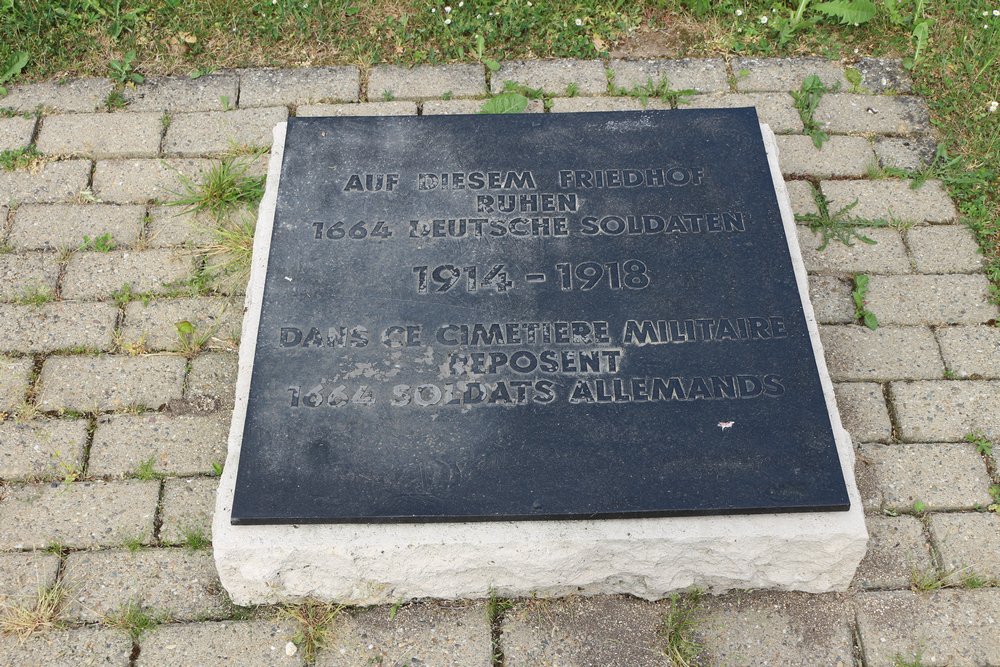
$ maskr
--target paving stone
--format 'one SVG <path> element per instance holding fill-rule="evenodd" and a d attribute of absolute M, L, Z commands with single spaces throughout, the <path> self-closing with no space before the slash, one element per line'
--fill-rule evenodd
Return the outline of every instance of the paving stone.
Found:
<path fill-rule="evenodd" d="M 899 231 L 891 228 L 869 228 L 858 231 L 876 243 L 871 244 L 855 239 L 850 246 L 834 240 L 829 242 L 823 250 L 819 250 L 823 240 L 821 232 L 812 232 L 806 227 L 799 227 L 798 231 L 800 248 L 807 270 L 811 272 L 858 273 L 909 273 L 912 269 Z"/>
<path fill-rule="evenodd" d="M 125 325 L 122 332 L 124 342 L 134 344 L 141 343 L 144 349 L 181 351 L 185 346 L 176 326 L 178 322 L 187 321 L 194 327 L 194 333 L 188 339 L 195 345 L 204 341 L 204 349 L 235 349 L 242 328 L 243 306 L 241 300 L 221 298 L 154 299 L 146 303 L 134 300 L 126 308 Z"/>
<path fill-rule="evenodd" d="M 220 110 L 224 108 L 223 98 L 227 98 L 230 106 L 235 106 L 239 95 L 239 79 L 237 75 L 229 73 L 212 73 L 193 79 L 186 77 L 148 77 L 144 83 L 124 90 L 123 95 L 128 103 L 128 112 L 154 111 L 165 112 L 190 111 L 209 111 Z"/>
<path fill-rule="evenodd" d="M 982 323 L 997 317 L 997 306 L 989 302 L 989 283 L 983 274 L 952 275 L 871 276 L 867 298 L 868 308 L 876 314 L 881 324 L 947 324 Z"/>
<path fill-rule="evenodd" d="M 459 100 L 428 100 L 423 103 L 422 110 L 422 115 L 426 116 L 441 115 L 477 115 L 486 101 L 477 99 L 463 99 Z M 523 113 L 544 113 L 544 102 L 539 99 L 530 100 Z"/>
<path fill-rule="evenodd" d="M 483 66 L 479 64 L 453 64 L 449 65 L 419 65 L 412 67 L 406 67 L 394 65 L 377 65 L 369 71 L 367 93 L 368 99 L 374 101 L 384 98 L 388 95 L 396 99 L 415 99 L 438 98 L 449 94 L 455 98 L 483 96 L 487 94 L 485 74 Z"/>
<path fill-rule="evenodd" d="M 964 273 L 981 271 L 983 264 L 983 258 L 976 240 L 970 229 L 961 225 L 922 226 L 906 231 L 907 243 L 914 260 L 916 270 L 921 273 Z"/>
<path fill-rule="evenodd" d="M 151 409 L 158 409 L 173 399 L 181 397 L 186 361 L 183 357 L 174 355 L 151 355 L 136 357 L 109 356 L 49 357 L 43 366 L 40 379 L 39 404 L 44 410 L 72 409 L 82 411 L 122 409 L 131 406 L 144 406 Z"/>
<path fill-rule="evenodd" d="M 12 421 L 0 422 L 0 478 L 8 480 L 19 479 L 57 479 L 73 473 L 82 471 L 84 450 L 87 439 L 88 422 L 84 419 L 40 419 L 25 423 Z"/>
<path fill-rule="evenodd" d="M 553 99 L 551 111 L 555 113 L 568 112 L 607 111 L 627 111 L 642 110 L 646 108 L 657 108 L 656 100 L 649 100 L 650 104 L 645 107 L 640 99 L 632 97 L 558 97 Z"/>
<path fill-rule="evenodd" d="M 990 502 L 987 492 L 989 481 L 985 465 L 973 446 L 965 443 L 914 444 L 865 444 L 861 446 L 861 455 L 880 493 L 882 506 L 886 509 L 897 511 L 912 511 L 915 502 L 922 501 L 929 511 L 971 509 L 977 506 L 985 506 Z"/>
<path fill-rule="evenodd" d="M 852 218 L 897 220 L 906 223 L 940 223 L 953 221 L 957 215 L 954 205 L 939 181 L 928 181 L 918 189 L 911 188 L 908 181 L 896 180 L 841 180 L 837 181 L 823 181 L 821 185 L 822 191 L 830 201 L 830 209 L 833 213 L 857 200 L 858 204 L 848 213 Z"/>
<path fill-rule="evenodd" d="M 886 58 L 862 58 L 852 66 L 861 74 L 862 78 L 861 86 L 871 92 L 876 93 L 892 92 L 897 93 L 910 93 L 912 89 L 912 80 L 910 76 L 902 66 L 901 60 Z"/>
<path fill-rule="evenodd" d="M 285 107 L 267 107 L 258 109 L 243 109 L 228 111 L 178 113 L 173 116 L 164 140 L 163 149 L 167 154 L 193 157 L 203 155 L 231 153 L 235 149 L 247 147 L 269 147 L 273 140 L 273 127 L 287 119 L 288 111 Z"/>
<path fill-rule="evenodd" d="M 820 127 L 830 133 L 853 134 L 862 133 L 873 134 L 905 135 L 930 132 L 932 128 L 926 102 L 919 97 L 842 94 L 828 94 L 823 96 L 813 116 Z"/>
<path fill-rule="evenodd" d="M 796 180 L 785 181 L 786 187 L 794 214 L 798 215 L 811 214 L 817 214 L 818 210 L 813 192 L 813 186 L 809 181 Z"/>
<path fill-rule="evenodd" d="M 64 302 L 52 302 L 40 306 L 30 305 L 0 304 L 0 349 L 24 353 L 35 353 L 84 348 L 88 350 L 106 350 L 111 347 L 117 316 L 117 307 L 112 303 Z"/>
<path fill-rule="evenodd" d="M 509 61 L 501 63 L 499 70 L 492 73 L 491 79 L 492 93 L 503 92 L 506 81 L 512 81 L 533 88 L 556 94 L 564 93 L 570 84 L 575 84 L 578 94 L 585 95 L 603 94 L 607 92 L 608 82 L 603 63 L 598 60 L 559 59 L 555 60 Z"/>
<path fill-rule="evenodd" d="M 209 399 L 215 401 L 221 408 L 231 410 L 234 404 L 235 388 L 238 363 L 237 355 L 229 353 L 215 352 L 200 355 L 193 360 L 185 394 L 186 399 Z"/>
<path fill-rule="evenodd" d="M 101 201 L 116 203 L 144 203 L 156 200 L 161 201 L 169 201 L 176 200 L 186 192 L 185 181 L 198 182 L 202 176 L 216 162 L 205 159 L 162 159 L 160 160 L 106 160 L 98 161 L 95 168 L 93 180 L 94 195 Z"/>
<path fill-rule="evenodd" d="M 926 593 L 903 591 L 872 592 L 858 595 L 858 624 L 867 667 L 896 667 L 901 661 L 916 662 L 922 665 L 947 665 L 951 667 L 967 667 L 996 664 L 1000 653 L 1000 633 L 997 628 L 1000 618 L 1000 589 L 944 590 Z"/>
<path fill-rule="evenodd" d="M 41 107 L 46 110 L 61 112 L 93 112 L 104 106 L 105 100 L 114 87 L 109 79 L 91 78 L 68 79 L 65 83 L 55 82 L 15 85 L 10 87 L 8 95 L 2 99 L 2 105 L 20 112 L 32 112 Z"/>
<path fill-rule="evenodd" d="M 731 64 L 736 80 L 736 87 L 739 92 L 756 91 L 799 91 L 805 78 L 811 75 L 817 75 L 826 86 L 831 87 L 838 84 L 843 87 L 850 86 L 844 75 L 844 69 L 840 64 L 821 58 L 735 58 Z"/>
<path fill-rule="evenodd" d="M 85 236 L 94 239 L 109 233 L 116 244 L 129 246 L 136 242 L 142 229 L 145 210 L 140 206 L 122 206 L 102 204 L 26 204 L 15 211 L 8 242 L 17 249 L 78 249 L 83 245 Z"/>
<path fill-rule="evenodd" d="M 352 667 L 363 665 L 450 665 L 466 667 L 488 667 L 492 666 L 491 630 L 484 605 L 480 604 L 459 605 L 430 603 L 406 605 L 399 608 L 391 619 L 388 607 L 374 607 L 351 614 L 342 613 L 335 622 L 334 638 L 329 647 L 319 652 L 315 664 L 319 667 Z"/>
<path fill-rule="evenodd" d="M 0 203 L 38 203 L 72 201 L 86 188 L 90 172 L 90 160 L 68 160 L 58 161 L 46 160 L 35 170 L 22 169 L 11 171 L 0 170 Z"/>
<path fill-rule="evenodd" d="M 854 322 L 854 306 L 851 294 L 853 289 L 848 282 L 835 276 L 811 275 L 809 279 L 809 289 L 810 299 L 817 321 L 822 324 L 845 324 Z"/>
<path fill-rule="evenodd" d="M 874 383 L 835 383 L 834 387 L 841 419 L 844 427 L 851 435 L 855 442 L 889 441 L 892 434 L 892 427 L 881 385 Z"/>
<path fill-rule="evenodd" d="M 62 283 L 62 297 L 69 299 L 83 299 L 106 298 L 129 284 L 134 294 L 164 293 L 193 275 L 194 266 L 193 257 L 171 249 L 154 249 L 143 251 L 116 251 L 105 253 L 75 253 L 69 261 Z"/>
<path fill-rule="evenodd" d="M 624 596 L 600 596 L 600 597 L 551 600 L 540 599 L 517 603 L 504 617 L 501 643 L 507 667 L 533 667 L 543 665 L 558 665 L 562 667 L 631 667 L 662 666 L 664 662 L 659 633 L 663 615 L 668 608 L 662 603 L 652 603 Z"/>
<path fill-rule="evenodd" d="M 144 636 L 141 642 L 141 650 L 135 664 L 140 667 L 189 667 L 193 665 L 238 665 L 242 667 L 272 667 L 276 665 L 302 665 L 302 651 L 292 656 L 286 655 L 285 646 L 296 634 L 296 626 L 289 621 L 248 621 L 210 622 L 159 626 Z"/>
<path fill-rule="evenodd" d="M 632 90 L 646 85 L 650 82 L 656 84 L 665 79 L 668 83 L 671 90 L 693 89 L 699 92 L 729 92 L 728 76 L 725 61 L 720 58 L 700 58 L 695 59 L 645 60 L 612 60 L 610 64 L 614 87 L 626 90 Z"/>
<path fill-rule="evenodd" d="M 417 115 L 417 104 L 412 101 L 382 101 L 375 102 L 340 104 L 325 104 L 303 105 L 296 108 L 296 117 L 329 116 L 341 117 L 346 116 L 394 116 Z"/>
<path fill-rule="evenodd" d="M 862 177 L 876 163 L 873 150 L 867 139 L 860 137 L 834 136 L 824 143 L 821 149 L 817 149 L 810 137 L 803 135 L 776 135 L 782 173 L 786 175 L 809 176 L 821 178 L 840 177 Z"/>
<path fill-rule="evenodd" d="M 30 358 L 11 358 L 0 355 L 0 413 L 12 412 L 25 400 L 29 381 L 34 361 Z"/>
<path fill-rule="evenodd" d="M 162 523 L 159 536 L 164 544 L 179 544 L 184 542 L 189 532 L 200 533 L 207 536 L 211 535 L 211 526 L 219 480 L 215 477 L 199 478 L 167 479 L 164 483 L 162 506 Z"/>
<path fill-rule="evenodd" d="M 358 100 L 360 91 L 360 73 L 357 67 L 351 66 L 336 67 L 299 68 L 286 70 L 249 69 L 240 73 L 240 87 L 239 106 L 244 107 L 259 107 L 326 102 L 349 102 Z"/>
<path fill-rule="evenodd" d="M 97 158 L 118 157 L 150 157 L 158 155 L 162 130 L 161 113 L 123 113 L 71 114 L 47 116 L 43 118 L 37 142 L 37 149 L 45 155 L 82 156 Z"/>
<path fill-rule="evenodd" d="M 0 254 L 0 300 L 15 300 L 31 292 L 42 291 L 50 294 L 54 293 L 59 272 L 58 257 L 53 253 L 33 253 L 14 254 L 10 253 Z"/>
<path fill-rule="evenodd" d="M 125 476 L 134 474 L 145 462 L 152 461 L 154 470 L 158 473 L 173 475 L 211 474 L 213 463 L 221 463 L 225 459 L 230 420 L 218 416 L 190 415 L 171 416 L 154 413 L 142 415 L 118 415 L 99 419 L 88 462 L 88 474 L 100 476 Z"/>
<path fill-rule="evenodd" d="M 958 578 L 974 573 L 979 576 L 1000 583 L 1000 515 L 990 512 L 979 513 L 931 514 L 930 523 L 931 534 L 946 572 L 955 571 Z"/>
<path fill-rule="evenodd" d="M 55 583 L 60 561 L 59 555 L 41 552 L 0 553 L 0 606 L 7 602 L 18 605 L 31 604 L 39 592 L 49 588 Z"/>
<path fill-rule="evenodd" d="M 920 521 L 912 516 L 901 515 L 896 517 L 888 516 L 871 516 L 866 519 L 869 535 L 868 552 L 859 567 L 853 585 L 866 589 L 886 589 L 891 588 L 904 589 L 910 586 L 913 574 L 932 570 L 934 566 L 931 556 L 930 547 L 924 535 Z"/>
<path fill-rule="evenodd" d="M 96 481 L 65 484 L 41 484 L 10 487 L 0 505 L 0 550 L 41 549 L 56 543 L 63 547 L 83 549 L 121 545 L 130 540 L 138 540 L 145 545 L 153 540 L 153 524 L 159 489 L 159 481 L 126 480 L 111 482 Z"/>
<path fill-rule="evenodd" d="M 803 125 L 798 112 L 794 107 L 794 101 L 790 94 L 784 93 L 768 93 L 766 94 L 733 94 L 711 95 L 697 95 L 689 99 L 683 108 L 728 108 L 755 107 L 759 118 L 760 122 L 768 124 L 772 131 L 776 133 L 791 133 L 803 131 Z"/>
<path fill-rule="evenodd" d="M 851 610 L 843 596 L 769 592 L 742 592 L 722 596 L 706 598 L 692 634 L 704 644 L 698 664 L 715 665 L 775 665 L 790 666 L 837 665 L 845 667 L 852 664 Z"/>
<path fill-rule="evenodd" d="M 95 622 L 113 615 L 131 603 L 172 620 L 191 620 L 220 615 L 226 607 L 210 550 L 193 551 L 186 549 L 144 549 L 133 552 L 126 550 L 108 550 L 68 554 L 62 579 L 69 592 L 69 601 L 62 613 L 63 617 L 72 621 Z"/>
<path fill-rule="evenodd" d="M 180 246 L 203 246 L 215 242 L 216 236 L 214 232 L 218 223 L 212 215 L 206 212 L 201 213 L 186 210 L 178 206 L 156 206 L 150 209 L 148 223 L 145 233 L 145 243 L 153 248 Z M 234 213 L 236 220 L 241 220 L 252 213 L 243 209 Z"/>
<path fill-rule="evenodd" d="M 935 141 L 927 137 L 915 136 L 913 137 L 880 137 L 875 140 L 874 147 L 875 152 L 882 166 L 913 171 L 918 171 L 930 164 L 934 157 L 936 149 Z"/>
<path fill-rule="evenodd" d="M 921 382 L 897 382 L 890 385 L 891 396 L 899 424 L 900 436 L 907 441 L 948 440 L 957 441 L 973 431 L 981 431 L 992 440 L 1000 439 L 1000 382 L 992 381 L 925 381 Z"/>
<path fill-rule="evenodd" d="M 995 326 L 958 326 L 938 328 L 936 332 L 946 367 L 958 378 L 966 378 L 983 379 L 1000 378 L 1000 329 Z"/>
<path fill-rule="evenodd" d="M 933 332 L 926 327 L 879 327 L 874 332 L 861 325 L 823 326 L 820 331 L 830 375 L 834 381 L 853 381 L 907 379 L 935 379 L 943 377 L 944 368 Z"/>
<path fill-rule="evenodd" d="M 35 118 L 31 117 L 27 118 L 21 117 L 12 117 L 8 118 L 0 118 L 0 152 L 11 150 L 16 150 L 28 146 L 31 142 L 35 124 Z"/>
<path fill-rule="evenodd" d="M 96 626 L 57 630 L 36 634 L 23 642 L 15 636 L 0 635 L 0 664 L 6 667 L 63 667 L 128 665 L 133 643 L 128 635 L 122 631 Z"/>

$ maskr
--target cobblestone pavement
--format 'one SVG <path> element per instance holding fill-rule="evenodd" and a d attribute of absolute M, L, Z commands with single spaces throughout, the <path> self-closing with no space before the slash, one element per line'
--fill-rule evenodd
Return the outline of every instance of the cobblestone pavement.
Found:
<path fill-rule="evenodd" d="M 19 113 L 0 118 L 0 151 L 35 144 L 45 159 L 27 169 L 0 172 L 0 411 L 8 413 L 0 427 L 0 592 L 7 609 L 34 606 L 40 589 L 62 591 L 59 624 L 28 639 L 0 636 L 0 665 L 212 665 L 303 664 L 304 650 L 287 656 L 286 643 L 302 628 L 273 608 L 246 610 L 232 606 L 219 586 L 206 540 L 232 403 L 241 307 L 239 291 L 213 281 L 194 299 L 184 286 L 205 285 L 198 249 L 211 239 L 197 218 L 160 206 L 225 155 L 268 145 L 272 126 L 290 115 L 465 113 L 477 111 L 485 94 L 510 79 L 553 93 L 550 103 L 533 102 L 529 112 L 639 109 L 641 99 L 607 94 L 666 75 L 674 89 L 696 88 L 689 107 L 755 106 L 776 131 L 794 208 L 801 214 L 815 210 L 810 186 L 818 186 L 836 210 L 857 200 L 853 215 L 895 222 L 869 233 L 876 244 L 832 245 L 820 253 L 818 237 L 799 227 L 811 290 L 844 422 L 857 444 L 859 478 L 873 540 L 851 590 L 840 595 L 740 591 L 703 599 L 693 630 L 707 665 L 869 665 L 1000 665 L 1000 514 L 988 511 L 990 486 L 999 482 L 997 452 L 983 453 L 965 437 L 973 432 L 1000 444 L 1000 336 L 976 244 L 941 184 L 932 180 L 913 190 L 905 180 L 878 177 L 872 166 L 918 169 L 933 153 L 934 138 L 926 107 L 896 61 L 861 60 L 862 88 L 851 91 L 842 66 L 825 60 L 710 59 L 682 61 L 505 62 L 491 77 L 478 65 L 314 69 L 222 72 L 195 79 L 155 78 L 123 93 L 127 107 L 107 113 L 111 81 L 95 79 L 16 86 L 0 103 Z M 490 621 L 485 601 L 344 610 L 316 665 L 667 665 L 662 629 L 669 603 L 606 598 L 516 601 Z M 841 89 L 823 96 L 815 117 L 832 136 L 820 153 L 813 147 L 789 93 L 813 72 Z M 874 333 L 857 324 L 851 294 L 853 273 L 870 275 L 868 306 L 882 323 Z M 118 620 L 132 603 L 161 622 L 134 639 Z M 214 335 L 197 355 L 181 341 L 174 324 L 183 319 Z M 95 239 L 110 233 L 118 247 L 105 253 Z"/>

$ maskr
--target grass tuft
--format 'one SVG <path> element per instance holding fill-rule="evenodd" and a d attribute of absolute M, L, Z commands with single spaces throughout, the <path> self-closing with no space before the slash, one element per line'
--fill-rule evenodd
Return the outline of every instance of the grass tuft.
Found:
<path fill-rule="evenodd" d="M 136 643 L 144 634 L 163 621 L 159 616 L 152 614 L 135 601 L 130 601 L 113 614 L 105 616 L 102 622 L 106 626 L 127 632 L 132 640 Z"/>
<path fill-rule="evenodd" d="M 312 664 L 315 658 L 316 653 L 329 643 L 333 630 L 333 625 L 343 606 L 330 603 L 325 603 L 313 600 L 308 600 L 300 604 L 285 606 L 282 611 L 284 615 L 298 623 L 299 628 L 292 640 L 295 645 L 299 647 L 307 664 Z"/>
<path fill-rule="evenodd" d="M 176 198 L 167 204 L 182 207 L 187 211 L 198 213 L 206 212 L 218 220 L 236 209 L 247 206 L 256 208 L 264 193 L 264 177 L 248 174 L 253 161 L 244 156 L 231 157 L 224 159 L 209 169 L 198 183 L 181 174 L 183 192 L 176 193 Z"/>
<path fill-rule="evenodd" d="M 683 594 L 674 594 L 670 596 L 669 608 L 663 619 L 661 630 L 661 635 L 665 644 L 665 653 L 672 663 L 678 667 L 689 667 L 696 658 L 702 647 L 693 637 L 693 632 L 697 624 L 697 617 L 699 605 L 703 594 L 700 590 L 695 589 Z"/>
<path fill-rule="evenodd" d="M 51 586 L 40 590 L 32 605 L 19 604 L 0 599 L 0 629 L 3 633 L 15 636 L 22 641 L 37 633 L 56 628 L 59 624 L 58 618 L 68 593 L 60 581 Z"/>

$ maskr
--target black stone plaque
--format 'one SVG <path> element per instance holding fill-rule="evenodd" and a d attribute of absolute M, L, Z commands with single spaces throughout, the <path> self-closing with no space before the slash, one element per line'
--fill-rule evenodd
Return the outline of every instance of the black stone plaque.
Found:
<path fill-rule="evenodd" d="M 756 114 L 753 109 L 533 115 L 378 118 L 297 118 L 289 119 L 232 515 L 232 523 L 405 522 L 522 519 L 582 519 L 849 509 L 849 501 Z"/>

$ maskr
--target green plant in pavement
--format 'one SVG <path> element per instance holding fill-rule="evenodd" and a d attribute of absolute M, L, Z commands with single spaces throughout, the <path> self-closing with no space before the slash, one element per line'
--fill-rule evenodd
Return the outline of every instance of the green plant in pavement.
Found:
<path fill-rule="evenodd" d="M 855 308 L 855 319 L 873 331 L 877 329 L 879 323 L 875 314 L 868 309 L 866 301 L 869 283 L 869 277 L 864 274 L 856 274 L 853 278 L 854 287 L 852 291 L 852 297 Z"/>

